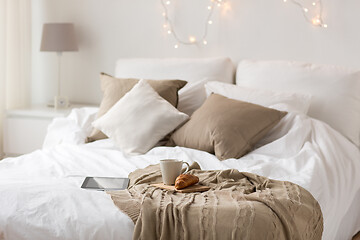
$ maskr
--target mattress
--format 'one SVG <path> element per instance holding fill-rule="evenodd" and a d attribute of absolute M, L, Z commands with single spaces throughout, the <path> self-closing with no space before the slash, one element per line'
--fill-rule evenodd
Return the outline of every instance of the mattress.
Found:
<path fill-rule="evenodd" d="M 360 195 L 360 152 L 358 148 L 339 133 L 324 123 L 301 114 L 289 113 L 257 145 L 255 150 L 239 159 L 228 159 L 220 162 L 214 155 L 193 149 L 178 147 L 155 147 L 144 155 L 126 156 L 108 139 L 86 144 L 81 144 L 89 128 L 90 116 L 96 111 L 83 109 L 77 111 L 68 118 L 55 121 L 52 126 L 59 134 L 52 132 L 50 127 L 44 149 L 16 158 L 8 158 L 0 162 L 0 239 L 131 239 L 134 226 L 130 218 L 116 207 L 108 194 L 98 191 L 84 190 L 79 187 L 86 176 L 125 177 L 136 169 L 159 163 L 160 159 L 180 159 L 189 163 L 198 162 L 202 169 L 209 170 L 233 168 L 243 172 L 250 172 L 277 180 L 290 181 L 307 189 L 320 204 L 324 218 L 324 226 L 323 239 L 349 239 L 359 230 L 358 217 L 354 212 Z"/>

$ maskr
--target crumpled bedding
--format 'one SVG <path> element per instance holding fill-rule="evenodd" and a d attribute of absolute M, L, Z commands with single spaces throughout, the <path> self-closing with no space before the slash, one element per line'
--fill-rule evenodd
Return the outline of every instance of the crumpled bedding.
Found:
<path fill-rule="evenodd" d="M 214 155 L 193 149 L 178 147 L 155 147 L 146 154 L 137 156 L 126 156 L 108 139 L 86 144 L 80 141 L 90 127 L 91 117 L 96 115 L 96 110 L 73 109 L 73 118 L 64 118 L 54 123 L 48 134 L 54 129 L 62 134 L 58 136 L 54 133 L 45 148 L 16 158 L 8 158 L 0 161 L 0 236 L 6 239 L 14 239 L 18 240 L 29 239 L 45 240 L 52 239 L 121 239 L 127 240 L 132 238 L 134 227 L 132 220 L 115 206 L 110 196 L 104 192 L 88 191 L 80 188 L 85 176 L 116 177 L 127 177 L 129 173 L 153 164 L 158 164 L 161 159 L 179 159 L 189 163 L 198 162 L 202 170 L 217 170 L 236 169 L 242 172 L 248 172 L 276 180 L 292 182 L 308 190 L 320 205 L 324 220 L 323 240 L 340 239 L 351 239 L 354 234 L 360 230 L 356 215 L 350 216 L 346 213 L 359 212 L 358 204 L 354 198 L 360 191 L 360 152 L 358 148 L 339 133 L 326 124 L 303 115 L 288 113 L 257 145 L 255 150 L 239 159 L 228 159 L 220 162 Z M 75 136 L 73 128 L 77 129 Z"/>

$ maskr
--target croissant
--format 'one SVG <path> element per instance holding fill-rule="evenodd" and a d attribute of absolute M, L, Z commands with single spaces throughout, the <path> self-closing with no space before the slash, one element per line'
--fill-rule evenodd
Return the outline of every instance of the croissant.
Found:
<path fill-rule="evenodd" d="M 178 176 L 175 181 L 175 189 L 179 190 L 195 184 L 199 182 L 199 178 L 197 176 L 188 174 L 182 174 Z"/>

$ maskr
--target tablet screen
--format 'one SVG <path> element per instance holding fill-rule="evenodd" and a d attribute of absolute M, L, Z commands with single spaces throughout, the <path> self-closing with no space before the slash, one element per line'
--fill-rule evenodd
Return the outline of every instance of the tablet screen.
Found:
<path fill-rule="evenodd" d="M 86 189 L 103 190 L 122 190 L 127 188 L 129 182 L 129 178 L 121 178 L 101 177 L 86 177 L 81 187 L 82 188 Z"/>

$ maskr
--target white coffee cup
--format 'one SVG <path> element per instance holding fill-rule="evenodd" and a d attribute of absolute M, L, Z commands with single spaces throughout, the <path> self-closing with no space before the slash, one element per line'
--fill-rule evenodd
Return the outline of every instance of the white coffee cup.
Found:
<path fill-rule="evenodd" d="M 184 172 L 185 174 L 189 169 L 190 165 L 186 162 L 173 159 L 163 159 L 165 160 L 160 160 L 160 166 L 162 174 L 163 183 L 166 185 L 174 185 L 175 183 L 176 178 L 181 174 L 182 166 L 183 164 L 187 164 L 186 169 Z"/>

